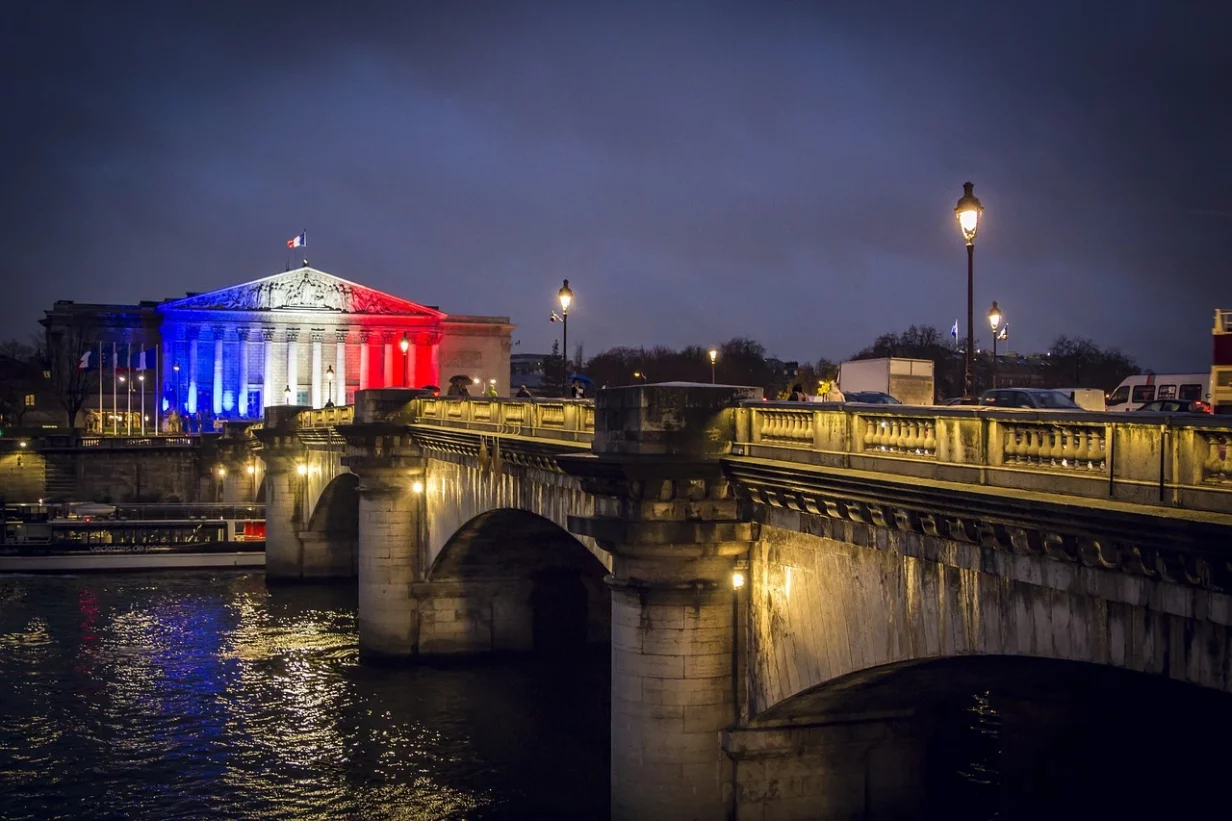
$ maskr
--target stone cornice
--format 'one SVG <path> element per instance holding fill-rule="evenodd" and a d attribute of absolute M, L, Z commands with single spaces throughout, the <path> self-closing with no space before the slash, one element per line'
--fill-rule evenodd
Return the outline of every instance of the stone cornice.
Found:
<path fill-rule="evenodd" d="M 414 441 L 427 452 L 437 452 L 475 458 L 479 458 L 481 449 L 505 463 L 557 472 L 565 472 L 560 463 L 561 458 L 586 452 L 589 446 L 562 442 L 558 444 L 548 441 L 510 436 L 487 435 L 475 432 L 430 426 L 411 426 L 409 430 Z"/>
<path fill-rule="evenodd" d="M 1232 541 L 1232 516 L 1081 499 L 1038 493 L 1005 491 L 958 484 L 880 476 L 842 469 L 817 469 L 750 458 L 732 457 L 722 461 L 726 474 L 753 503 L 884 528 L 917 533 L 988 548 L 1134 574 L 1221 592 L 1232 589 L 1232 565 L 1228 548 Z"/>

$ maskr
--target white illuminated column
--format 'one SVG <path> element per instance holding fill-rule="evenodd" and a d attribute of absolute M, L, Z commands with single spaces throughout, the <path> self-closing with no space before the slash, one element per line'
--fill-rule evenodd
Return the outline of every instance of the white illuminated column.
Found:
<path fill-rule="evenodd" d="M 263 330 L 262 389 L 262 407 L 268 407 L 278 404 L 274 379 L 274 358 L 275 344 L 273 340 L 273 331 Z"/>
<path fill-rule="evenodd" d="M 189 362 L 187 410 L 190 415 L 195 415 L 197 411 L 197 397 L 198 387 L 197 383 L 198 367 L 199 340 L 195 337 L 189 341 Z"/>
<path fill-rule="evenodd" d="M 324 403 L 322 397 L 322 386 L 323 374 L 321 341 L 320 334 L 313 333 L 311 341 L 311 404 L 313 408 L 321 408 Z"/>
<path fill-rule="evenodd" d="M 366 390 L 370 387 L 369 382 L 370 354 L 370 339 L 367 332 L 360 332 L 359 390 Z"/>
<path fill-rule="evenodd" d="M 339 331 L 337 335 L 335 371 L 336 375 L 334 403 L 340 406 L 346 404 L 346 331 Z"/>
<path fill-rule="evenodd" d="M 223 342 L 221 330 L 215 330 L 214 337 L 213 382 L 212 408 L 215 416 L 221 416 L 223 409 Z"/>
<path fill-rule="evenodd" d="M 293 332 L 288 332 L 287 350 L 286 385 L 291 391 L 290 404 L 295 404 L 298 400 L 298 375 L 297 334 Z"/>

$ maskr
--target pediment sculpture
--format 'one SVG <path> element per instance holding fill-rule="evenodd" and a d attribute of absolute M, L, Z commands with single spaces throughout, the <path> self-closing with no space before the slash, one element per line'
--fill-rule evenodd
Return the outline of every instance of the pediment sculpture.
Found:
<path fill-rule="evenodd" d="M 165 309 L 227 310 L 246 311 L 281 310 L 322 311 L 358 314 L 436 314 L 414 303 L 385 294 L 312 269 L 302 269 L 242 285 L 189 297 L 166 304 Z"/>

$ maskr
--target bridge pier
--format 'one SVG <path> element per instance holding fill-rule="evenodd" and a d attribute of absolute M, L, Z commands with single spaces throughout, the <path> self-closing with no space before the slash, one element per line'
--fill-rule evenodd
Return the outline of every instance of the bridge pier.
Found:
<path fill-rule="evenodd" d="M 357 424 L 346 427 L 344 433 L 351 448 L 343 463 L 359 476 L 359 505 L 357 551 L 359 644 L 362 659 L 406 660 L 418 652 L 420 600 L 410 594 L 412 584 L 423 580 L 427 546 L 424 490 L 425 462 L 406 430 L 378 424 Z"/>
<path fill-rule="evenodd" d="M 609 583 L 612 593 L 611 786 L 613 819 L 671 818 L 724 820 L 729 815 L 731 770 L 719 744 L 719 732 L 738 721 L 740 662 L 736 649 L 739 602 L 732 575 L 756 538 L 756 525 L 742 520 L 739 505 L 717 461 L 735 417 L 728 406 L 753 390 L 727 387 L 649 385 L 605 391 L 597 399 L 596 417 L 605 423 L 597 428 L 593 457 L 579 457 L 566 465 L 596 497 L 596 518 L 570 518 L 570 531 L 592 537 L 614 556 Z"/>

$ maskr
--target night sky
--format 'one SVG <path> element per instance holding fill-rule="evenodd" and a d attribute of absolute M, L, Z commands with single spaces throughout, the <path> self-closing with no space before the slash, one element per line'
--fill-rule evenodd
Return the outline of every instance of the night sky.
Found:
<path fill-rule="evenodd" d="M 287 239 L 306 229 L 312 266 L 449 312 L 508 315 L 518 324 L 516 353 L 544 351 L 560 328 L 547 322 L 562 277 L 575 291 L 569 342 L 583 341 L 588 356 L 615 345 L 708 345 L 741 334 L 784 359 L 844 358 L 882 334 L 917 322 L 948 329 L 965 311 L 965 254 L 952 209 L 968 178 L 987 209 L 976 246 L 976 329 L 995 298 L 1005 313 L 1013 351 L 1040 351 L 1060 332 L 1121 348 L 1155 370 L 1208 369 L 1213 308 L 1232 308 L 1232 4 L 1217 2 L 752 2 L 745 4 L 658 2 L 479 3 L 61 2 L 27 0 L 5 4 L 0 36 L 2 172 L 0 337 L 26 337 L 54 299 L 129 303 L 232 285 L 284 270 Z"/>

